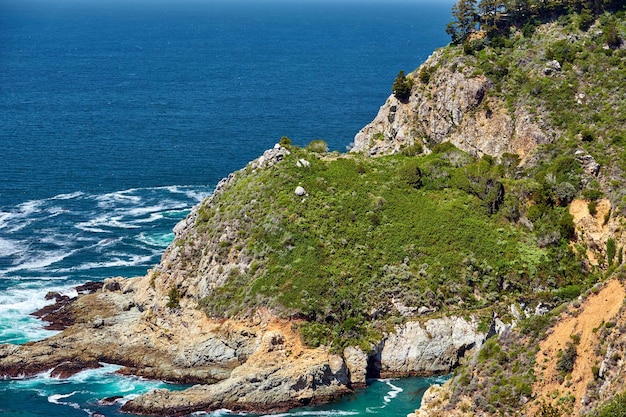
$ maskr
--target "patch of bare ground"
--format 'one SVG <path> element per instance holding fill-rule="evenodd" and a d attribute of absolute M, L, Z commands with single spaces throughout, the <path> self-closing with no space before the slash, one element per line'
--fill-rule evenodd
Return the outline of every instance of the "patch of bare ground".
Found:
<path fill-rule="evenodd" d="M 603 242 L 600 246 L 603 246 L 609 236 L 605 235 L 610 231 L 606 220 L 611 211 L 611 205 L 609 199 L 602 199 L 597 202 L 596 207 L 596 213 L 592 216 L 589 211 L 589 200 L 575 199 L 570 205 L 569 212 L 573 217 L 573 221 L 576 226 L 577 231 L 583 242 L 586 243 L 587 249 L 585 254 L 591 265 L 598 265 L 600 262 L 599 256 L 603 254 L 599 250 L 599 242 Z"/>
<path fill-rule="evenodd" d="M 536 396 L 536 401 L 530 406 L 529 415 L 535 415 L 537 411 L 536 407 L 542 402 L 550 403 L 556 406 L 565 406 L 571 409 L 568 415 L 577 416 L 582 406 L 581 401 L 585 394 L 587 386 L 594 380 L 593 367 L 598 366 L 603 359 L 597 354 L 596 348 L 600 341 L 597 332 L 598 328 L 616 316 L 623 304 L 626 293 L 622 284 L 618 280 L 614 279 L 607 282 L 597 294 L 590 295 L 582 304 L 578 310 L 571 309 L 563 314 L 557 324 L 549 332 L 547 338 L 540 343 L 540 350 L 537 355 L 535 368 L 536 382 L 533 387 L 533 392 Z M 578 335 L 579 341 L 576 347 L 577 355 L 571 375 L 562 376 L 557 368 L 559 352 L 566 349 L 568 342 L 572 342 L 572 335 Z"/>

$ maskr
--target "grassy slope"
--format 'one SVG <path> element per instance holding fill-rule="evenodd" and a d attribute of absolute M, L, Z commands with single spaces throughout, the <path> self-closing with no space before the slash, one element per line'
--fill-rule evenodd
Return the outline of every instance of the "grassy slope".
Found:
<path fill-rule="evenodd" d="M 508 179 L 504 168 L 487 158 L 477 162 L 452 147 L 428 156 L 390 156 L 374 159 L 356 155 L 319 155 L 303 149 L 292 148 L 292 153 L 279 164 L 264 170 L 239 172 L 237 181 L 211 206 L 201 208 L 198 226 L 208 233 L 219 233 L 220 222 L 245 217 L 246 221 L 240 223 L 237 242 L 230 242 L 255 259 L 250 269 L 232 274 L 228 282 L 201 302 L 209 314 L 219 316 L 245 315 L 255 307 L 270 307 L 280 314 L 307 319 L 301 330 L 309 344 L 332 343 L 335 347 L 376 341 L 384 330 L 403 319 L 392 306 L 392 299 L 414 309 L 423 305 L 435 311 L 467 313 L 473 310 L 490 318 L 494 302 L 523 297 L 530 299 L 562 297 L 556 288 L 583 284 L 585 278 L 580 264 L 569 250 L 566 239 L 559 238 L 550 245 L 538 247 L 538 235 L 506 218 L 506 205 L 526 202 L 500 201 L 496 213 L 488 214 L 495 195 L 488 192 L 489 184 L 504 183 L 507 190 L 523 187 L 538 187 L 533 181 Z M 561 218 L 567 208 L 546 207 L 546 216 Z M 305 197 L 295 196 L 294 189 L 302 185 L 308 193 Z M 309 167 L 296 167 L 302 157 L 311 163 Z M 551 233 L 561 236 L 560 225 L 551 226 Z"/>

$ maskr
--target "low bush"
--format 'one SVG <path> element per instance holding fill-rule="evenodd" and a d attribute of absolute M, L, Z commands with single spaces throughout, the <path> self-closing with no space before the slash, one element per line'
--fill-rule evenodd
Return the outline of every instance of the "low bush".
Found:
<path fill-rule="evenodd" d="M 318 153 L 324 153 L 328 152 L 328 144 L 323 140 L 319 139 L 311 141 L 308 145 L 307 149 L 313 152 Z"/>
<path fill-rule="evenodd" d="M 562 353 L 557 362 L 556 369 L 560 372 L 564 374 L 571 373 L 574 368 L 575 363 L 577 356 L 577 350 L 575 344 L 571 342 L 568 342 L 565 349 Z"/>

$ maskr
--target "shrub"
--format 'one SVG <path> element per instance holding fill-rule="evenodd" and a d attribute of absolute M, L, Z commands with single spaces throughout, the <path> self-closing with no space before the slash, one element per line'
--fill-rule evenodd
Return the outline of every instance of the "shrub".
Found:
<path fill-rule="evenodd" d="M 607 241 L 606 246 L 606 253 L 608 266 L 612 266 L 616 253 L 616 246 L 615 239 L 610 237 Z"/>
<path fill-rule="evenodd" d="M 442 154 L 451 151 L 458 150 L 455 145 L 448 141 L 446 141 L 435 145 L 432 149 L 432 152 Z"/>
<path fill-rule="evenodd" d="M 425 84 L 428 84 L 433 75 L 437 68 L 436 66 L 430 66 L 428 67 L 424 66 L 420 69 L 418 77 L 420 81 Z"/>
<path fill-rule="evenodd" d="M 573 215 L 570 214 L 569 211 L 564 211 L 559 221 L 559 231 L 562 237 L 567 240 L 573 240 L 576 236 L 575 230 L 575 226 L 573 220 Z"/>
<path fill-rule="evenodd" d="M 581 140 L 584 142 L 592 142 L 595 140 L 595 136 L 593 132 L 590 129 L 586 128 L 580 132 L 581 136 Z"/>
<path fill-rule="evenodd" d="M 590 188 L 583 191 L 583 195 L 585 199 L 592 201 L 596 201 L 602 197 L 604 193 L 600 190 L 594 187 L 595 188 Z"/>
<path fill-rule="evenodd" d="M 582 293 L 582 287 L 579 285 L 569 285 L 558 289 L 555 293 L 555 297 L 560 300 L 567 301 L 575 299 Z"/>
<path fill-rule="evenodd" d="M 563 415 L 562 414 L 561 410 L 557 407 L 551 404 L 545 402 L 541 404 L 538 414 L 538 417 L 560 417 Z"/>
<path fill-rule="evenodd" d="M 328 145 L 324 140 L 318 139 L 310 142 L 307 147 L 308 150 L 317 153 L 324 153 L 328 152 Z"/>
<path fill-rule="evenodd" d="M 596 417 L 626 417 L 626 393 L 621 393 L 616 396 L 611 400 L 605 403 L 594 412 L 589 415 Z"/>
<path fill-rule="evenodd" d="M 421 169 L 415 164 L 410 164 L 405 170 L 403 174 L 405 180 L 407 184 L 416 189 L 422 188 L 423 184 L 423 174 Z"/>
<path fill-rule="evenodd" d="M 557 370 L 564 374 L 571 373 L 574 368 L 575 363 L 577 356 L 577 352 L 576 347 L 573 342 L 568 342 L 566 348 L 562 353 L 561 357 L 558 359 L 556 367 Z"/>
<path fill-rule="evenodd" d="M 552 60 L 556 60 L 562 64 L 566 62 L 573 62 L 576 57 L 576 55 L 579 51 L 579 47 L 567 40 L 559 40 L 550 45 L 546 53 L 547 59 Z"/>
<path fill-rule="evenodd" d="M 406 146 L 401 149 L 401 153 L 406 156 L 414 156 L 419 155 L 423 153 L 423 148 L 422 144 L 418 143 L 414 143 L 413 145 Z"/>
<path fill-rule="evenodd" d="M 282 136 L 279 142 L 280 145 L 284 147 L 287 147 L 291 145 L 291 139 L 285 136 Z"/>
<path fill-rule="evenodd" d="M 607 45 L 611 48 L 619 48 L 622 43 L 622 39 L 621 38 L 616 24 L 614 20 L 610 20 L 603 28 L 603 33 L 604 39 Z"/>
<path fill-rule="evenodd" d="M 568 206 L 576 195 L 577 191 L 575 187 L 571 183 L 567 182 L 561 182 L 554 188 L 554 192 L 557 200 L 557 204 L 560 206 Z"/>
<path fill-rule="evenodd" d="M 578 22 L 578 26 L 580 30 L 585 31 L 587 31 L 593 24 L 595 20 L 594 16 L 592 14 L 589 10 L 585 9 L 580 13 L 580 14 Z"/>
<path fill-rule="evenodd" d="M 536 30 L 536 23 L 533 21 L 528 21 L 523 25 L 522 30 L 523 36 L 526 38 L 531 38 L 535 32 Z"/>
<path fill-rule="evenodd" d="M 175 308 L 179 307 L 180 303 L 181 294 L 178 288 L 176 287 L 171 287 L 169 292 L 168 295 L 169 299 L 166 305 L 166 307 L 171 308 Z"/>
<path fill-rule="evenodd" d="M 406 77 L 404 72 L 402 69 L 398 74 L 394 81 L 392 88 L 393 93 L 399 100 L 404 101 L 408 100 L 410 96 L 411 92 L 412 84 L 411 80 Z"/>

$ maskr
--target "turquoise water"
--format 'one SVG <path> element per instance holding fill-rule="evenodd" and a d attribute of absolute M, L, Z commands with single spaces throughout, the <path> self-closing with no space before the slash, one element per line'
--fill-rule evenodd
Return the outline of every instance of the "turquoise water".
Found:
<path fill-rule="evenodd" d="M 24 343 L 53 335 L 29 314 L 46 305 L 45 294 L 52 290 L 72 295 L 72 286 L 113 276 L 136 277 L 155 265 L 173 237 L 172 227 L 209 193 L 220 179 L 270 148 L 284 135 L 300 146 L 320 137 L 329 143 L 331 149 L 344 151 L 360 128 L 371 121 L 387 97 L 398 70 L 414 70 L 434 49 L 449 42 L 445 30 L 453 1 L 395 0 L 316 0 L 300 1 L 278 0 L 128 0 L 0 0 L 0 291 L 0 343 Z M 120 402 L 165 383 L 115 375 L 115 366 L 109 365 L 61 381 L 44 374 L 34 378 L 0 381 L 0 416 L 54 416 L 117 415 Z M 370 388 L 329 407 L 293 411 L 299 415 L 404 415 L 416 407 L 422 387 L 433 382 L 427 378 L 398 381 L 372 381 Z M 99 404 L 99 399 L 121 395 L 113 405 Z"/>

